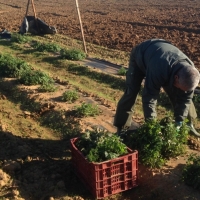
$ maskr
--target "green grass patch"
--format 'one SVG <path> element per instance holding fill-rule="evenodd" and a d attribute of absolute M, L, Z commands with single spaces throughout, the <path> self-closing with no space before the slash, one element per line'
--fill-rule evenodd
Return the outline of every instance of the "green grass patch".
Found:
<path fill-rule="evenodd" d="M 42 43 L 37 41 L 33 41 L 32 46 L 34 48 L 38 51 L 43 52 L 53 52 L 55 53 L 60 52 L 61 48 L 60 45 L 59 45 L 55 43 Z"/>
<path fill-rule="evenodd" d="M 42 85 L 46 85 L 54 83 L 54 80 L 49 76 L 45 73 L 39 70 L 25 70 L 21 75 L 20 80 L 19 78 L 20 83 L 24 84 L 25 85 L 35 85 L 39 84 Z"/>
<path fill-rule="evenodd" d="M 28 64 L 24 61 L 13 56 L 9 54 L 0 54 L 0 76 L 7 77 L 11 77 L 18 78 L 26 71 L 31 69 L 30 65 Z"/>
<path fill-rule="evenodd" d="M 13 33 L 11 38 L 11 42 L 13 42 L 17 43 L 22 44 L 26 43 L 30 41 L 30 37 L 25 36 L 27 35 L 22 35 L 17 33 Z"/>
<path fill-rule="evenodd" d="M 76 49 L 69 50 L 67 49 L 61 49 L 60 53 L 60 57 L 63 59 L 72 60 L 78 61 L 79 60 L 84 60 L 82 59 L 86 58 L 86 54 L 80 50 Z"/>

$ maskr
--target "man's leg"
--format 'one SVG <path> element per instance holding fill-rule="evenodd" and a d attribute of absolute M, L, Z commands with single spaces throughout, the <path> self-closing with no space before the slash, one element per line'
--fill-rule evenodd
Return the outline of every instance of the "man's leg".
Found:
<path fill-rule="evenodd" d="M 195 107 L 193 101 L 192 101 L 190 105 L 190 106 L 188 114 L 188 118 L 190 122 L 191 120 L 191 122 L 197 118 L 197 115 Z"/>
<path fill-rule="evenodd" d="M 131 53 L 128 70 L 126 74 L 126 89 L 124 94 L 119 101 L 117 107 L 116 114 L 114 120 L 114 126 L 118 127 L 119 130 L 128 127 L 130 127 L 132 119 L 133 111 L 133 107 L 134 105 L 141 86 L 142 81 L 144 77 L 144 73 L 139 69 L 135 61 L 134 54 L 135 50 L 133 49 Z"/>
<path fill-rule="evenodd" d="M 189 119 L 188 125 L 190 129 L 190 133 L 194 135 L 195 136 L 200 137 L 200 133 L 197 132 L 193 125 L 193 121 L 197 118 L 197 115 L 195 107 L 193 102 L 192 102 L 189 109 L 188 116 L 188 121 Z"/>

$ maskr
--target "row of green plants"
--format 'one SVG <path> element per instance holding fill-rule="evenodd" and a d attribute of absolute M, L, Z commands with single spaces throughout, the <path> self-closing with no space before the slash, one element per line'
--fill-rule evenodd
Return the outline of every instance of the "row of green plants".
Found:
<path fill-rule="evenodd" d="M 46 92 L 55 91 L 56 89 L 54 85 L 54 81 L 50 76 L 43 72 L 39 70 L 34 70 L 29 64 L 22 60 L 12 56 L 13 55 L 7 54 L 0 54 L 0 76 L 3 77 L 17 78 L 21 84 L 28 85 L 40 85 L 39 91 L 40 90 Z"/>
<path fill-rule="evenodd" d="M 39 87 L 39 91 L 46 92 L 52 92 L 56 90 L 56 88 L 54 85 L 54 81 L 50 76 L 43 72 L 39 70 L 33 70 L 31 66 L 22 60 L 14 57 L 9 54 L 0 54 L 0 76 L 5 77 L 7 77 L 18 78 L 20 83 L 26 85 L 42 85 Z M 75 109 L 77 109 L 77 114 L 80 116 L 94 116 L 99 114 L 99 109 L 97 105 L 87 104 L 88 103 L 83 103 Z M 70 102 L 73 102 L 79 98 L 77 91 L 71 90 L 64 92 L 62 96 L 62 100 Z"/>
<path fill-rule="evenodd" d="M 85 58 L 86 58 L 86 54 L 80 50 L 78 49 L 67 49 L 62 47 L 58 44 L 51 42 L 41 42 L 29 39 L 31 38 L 25 35 L 17 34 L 18 33 L 14 34 L 13 33 L 12 40 L 10 41 L 21 44 L 23 43 L 27 43 L 29 42 L 33 48 L 40 52 L 46 52 L 59 53 L 61 59 L 73 60 L 78 61 L 76 60 L 81 60 Z"/>
<path fill-rule="evenodd" d="M 69 79 L 73 82 L 76 77 L 81 76 L 83 83 L 82 81 L 81 87 L 85 87 L 85 83 L 86 85 L 88 81 L 88 79 L 93 79 L 91 80 L 95 82 L 93 83 L 99 82 L 102 86 L 103 84 L 102 90 L 100 86 L 98 93 L 101 96 L 105 97 L 106 99 L 109 94 L 109 99 L 113 101 L 116 101 L 116 95 L 120 95 L 119 94 L 118 90 L 123 90 L 125 86 L 124 81 L 123 79 L 118 77 L 103 73 L 100 73 L 90 69 L 84 66 L 77 65 L 76 63 L 71 63 L 67 61 L 69 60 L 64 59 L 60 59 L 61 56 L 51 56 L 44 59 L 43 60 L 43 61 L 48 62 L 52 65 L 57 68 L 62 68 L 66 69 Z M 42 43 L 37 41 L 31 37 L 27 35 L 14 34 L 12 39 L 13 43 L 11 43 L 11 48 L 14 44 L 14 46 L 20 47 L 20 51 L 24 49 L 24 46 L 19 44 L 25 43 L 29 45 L 27 46 L 31 46 L 36 49 L 38 46 L 38 50 L 51 52 L 53 51 L 55 52 L 61 49 L 59 45 L 57 43 L 49 42 L 51 43 L 42 42 Z M 40 87 L 40 91 L 45 92 L 45 90 L 49 91 L 53 91 L 53 88 L 49 85 L 47 84 Z M 126 70 L 123 66 L 119 71 L 119 75 L 123 75 L 123 72 L 125 75 Z M 38 58 L 38 53 L 34 54 L 33 49 L 29 49 L 24 52 L 26 53 L 30 53 L 30 51 L 32 55 L 37 55 Z M 107 90 L 107 84 L 110 88 L 110 90 Z M 87 89 L 91 90 L 91 86 L 90 85 L 88 89 L 88 86 Z M 113 89 L 116 89 L 116 92 L 113 92 Z M 44 58 L 45 54 L 41 56 Z M 120 74 L 121 69 L 122 73 Z"/>
<path fill-rule="evenodd" d="M 73 60 L 77 61 L 78 60 L 82 60 L 86 58 L 86 54 L 83 52 L 77 49 L 71 49 L 69 50 L 65 48 L 62 48 L 59 44 L 51 42 L 41 42 L 34 40 L 32 40 L 28 37 L 24 35 L 18 34 L 14 34 L 12 38 L 12 41 L 20 44 L 30 42 L 32 47 L 38 51 L 41 52 L 47 52 L 58 53 L 60 54 L 60 58 L 69 60 Z M 128 69 L 123 66 L 122 65 L 120 69 L 119 69 L 117 74 L 121 76 L 125 76 Z"/>
<path fill-rule="evenodd" d="M 32 47 L 36 49 L 37 51 L 44 52 L 48 52 L 59 53 L 61 59 L 73 60 L 78 61 L 76 60 L 81 60 L 85 58 L 86 58 L 86 54 L 80 50 L 76 49 L 69 49 L 61 48 L 58 44 L 52 43 L 42 43 L 37 41 L 33 41 L 32 43 Z"/>

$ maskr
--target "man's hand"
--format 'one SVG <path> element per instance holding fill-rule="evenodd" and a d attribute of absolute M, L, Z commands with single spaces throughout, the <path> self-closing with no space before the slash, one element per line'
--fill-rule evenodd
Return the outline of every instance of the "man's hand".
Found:
<path fill-rule="evenodd" d="M 176 129 L 179 130 L 180 130 L 181 127 L 183 123 L 182 121 L 178 121 L 180 122 L 175 122 Z"/>

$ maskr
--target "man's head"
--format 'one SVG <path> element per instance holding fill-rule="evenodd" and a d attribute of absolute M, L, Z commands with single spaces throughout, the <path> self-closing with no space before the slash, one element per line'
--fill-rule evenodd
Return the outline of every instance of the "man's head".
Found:
<path fill-rule="evenodd" d="M 184 91 L 191 91 L 195 89 L 198 85 L 200 80 L 200 74 L 198 70 L 194 67 L 190 66 L 189 64 L 181 63 L 180 62 L 181 67 L 175 75 L 174 78 L 174 86 Z"/>

